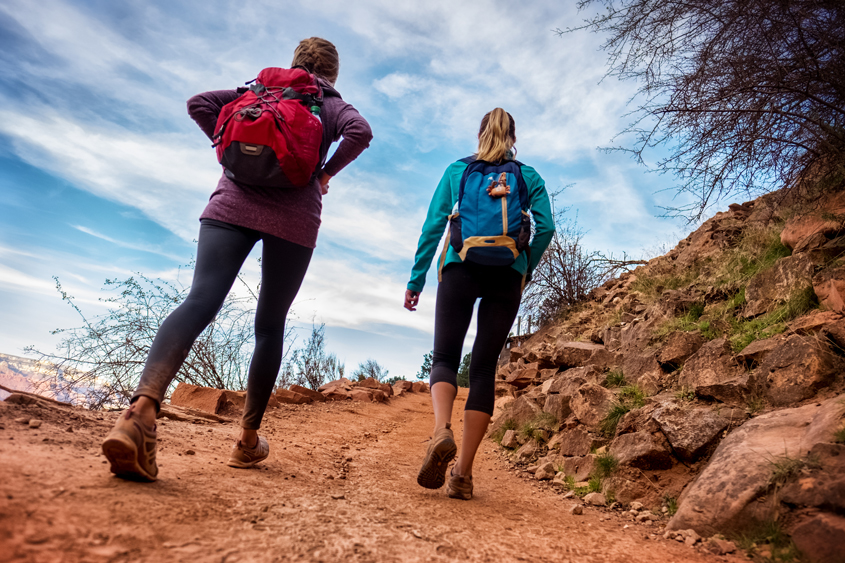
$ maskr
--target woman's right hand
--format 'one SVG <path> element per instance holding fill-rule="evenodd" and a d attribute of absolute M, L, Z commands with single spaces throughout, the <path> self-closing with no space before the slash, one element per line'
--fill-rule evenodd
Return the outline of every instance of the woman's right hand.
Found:
<path fill-rule="evenodd" d="M 404 307 L 411 311 L 415 311 L 417 305 L 419 301 L 420 292 L 410 290 L 406 290 L 405 294 Z"/>
<path fill-rule="evenodd" d="M 329 187 L 329 182 L 331 179 L 333 177 L 324 172 L 321 172 L 318 179 L 319 183 L 320 183 L 322 195 L 327 195 Z"/>

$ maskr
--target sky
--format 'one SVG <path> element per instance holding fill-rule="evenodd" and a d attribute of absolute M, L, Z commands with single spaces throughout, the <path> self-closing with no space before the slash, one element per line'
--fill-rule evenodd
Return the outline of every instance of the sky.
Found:
<path fill-rule="evenodd" d="M 87 315 L 103 314 L 104 280 L 143 275 L 188 284 L 201 213 L 222 172 L 209 142 L 187 115 L 185 101 L 197 92 L 238 87 L 268 66 L 288 66 L 298 40 L 315 35 L 336 44 L 342 61 L 336 88 L 370 122 L 375 136 L 369 149 L 334 179 L 324 200 L 323 221 L 313 260 L 290 316 L 303 344 L 313 322 L 326 324 L 326 347 L 351 371 L 366 358 L 374 358 L 394 376 L 413 377 L 432 344 L 437 273 L 431 270 L 416 313 L 401 307 L 427 205 L 443 172 L 451 162 L 474 152 L 480 117 L 498 105 L 513 114 L 516 123 L 518 158 L 537 169 L 551 192 L 569 185 L 554 201 L 556 209 L 568 208 L 586 233 L 583 243 L 589 249 L 637 256 L 673 245 L 691 229 L 682 220 L 661 218 L 661 206 L 673 205 L 672 178 L 655 174 L 623 154 L 601 152 L 627 124 L 636 85 L 604 77 L 606 57 L 600 48 L 603 37 L 584 31 L 559 36 L 553 30 L 577 25 L 588 15 L 561 1 L 455 1 L 399 2 L 389 0 L 240 2 L 169 0 L 122 1 L 4 0 L 0 11 L 0 352 L 20 356 L 28 344 L 50 352 L 59 342 L 50 330 L 78 326 L 81 320 L 56 292 L 55 276 Z M 242 269 L 248 281 L 258 282 L 260 242 Z M 471 329 L 464 347 L 469 352 L 475 329 Z"/>

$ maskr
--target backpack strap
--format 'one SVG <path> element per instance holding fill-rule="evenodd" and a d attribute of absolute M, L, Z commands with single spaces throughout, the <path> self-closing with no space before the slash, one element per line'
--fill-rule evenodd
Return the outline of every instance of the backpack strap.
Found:
<path fill-rule="evenodd" d="M 438 271 L 438 283 L 442 282 L 442 271 L 444 266 L 448 248 L 450 242 L 451 226 L 451 220 L 457 213 L 455 214 L 450 214 L 447 218 L 448 220 L 446 230 L 446 234 L 444 243 L 439 262 Z"/>

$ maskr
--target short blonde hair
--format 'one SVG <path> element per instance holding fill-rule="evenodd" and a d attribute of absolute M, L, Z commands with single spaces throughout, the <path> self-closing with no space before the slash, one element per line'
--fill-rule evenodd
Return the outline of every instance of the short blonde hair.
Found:
<path fill-rule="evenodd" d="M 301 66 L 305 68 L 310 72 L 323 78 L 333 85 L 334 85 L 337 79 L 339 68 L 339 57 L 335 46 L 327 40 L 317 37 L 312 37 L 301 41 L 295 50 L 293 60 L 291 66 Z"/>
<path fill-rule="evenodd" d="M 507 153 L 513 146 L 515 142 L 515 124 L 512 116 L 501 108 L 496 108 L 484 115 L 480 126 L 477 159 L 489 162 L 498 162 L 504 159 Z"/>

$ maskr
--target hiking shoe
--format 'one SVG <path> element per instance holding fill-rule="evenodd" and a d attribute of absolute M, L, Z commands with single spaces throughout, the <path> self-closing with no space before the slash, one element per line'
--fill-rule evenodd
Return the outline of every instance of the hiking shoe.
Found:
<path fill-rule="evenodd" d="M 438 489 L 443 486 L 448 465 L 457 453 L 457 449 L 450 423 L 447 423 L 445 428 L 437 431 L 429 444 L 423 464 L 418 474 L 417 481 L 420 486 L 430 489 Z"/>
<path fill-rule="evenodd" d="M 238 468 L 249 468 L 266 459 L 269 455 L 269 444 L 265 438 L 259 437 L 256 446 L 252 448 L 247 448 L 239 439 L 234 447 L 230 458 L 227 464 L 228 466 Z"/>
<path fill-rule="evenodd" d="M 158 470 L 156 463 L 156 428 L 149 429 L 140 419 L 133 404 L 129 409 L 120 415 L 114 427 L 102 443 L 102 449 L 103 453 L 110 463 L 110 471 L 121 478 L 140 481 L 156 481 Z"/>
<path fill-rule="evenodd" d="M 473 487 L 472 477 L 470 476 L 456 475 L 453 471 L 450 474 L 450 479 L 446 489 L 448 497 L 466 500 L 472 499 Z"/>

